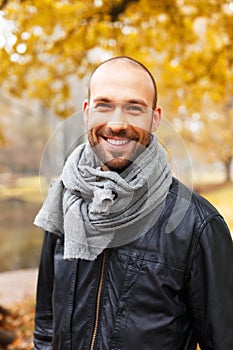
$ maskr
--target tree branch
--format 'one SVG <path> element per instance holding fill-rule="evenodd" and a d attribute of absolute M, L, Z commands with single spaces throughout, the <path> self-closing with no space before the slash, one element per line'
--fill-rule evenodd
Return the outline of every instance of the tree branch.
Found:
<path fill-rule="evenodd" d="M 141 1 L 139 0 L 123 0 L 118 4 L 112 4 L 112 8 L 111 6 L 109 13 L 111 17 L 112 22 L 113 22 L 117 21 L 120 14 L 124 12 L 129 4 L 131 3 Z"/>
<path fill-rule="evenodd" d="M 0 5 L 0 10 L 3 10 L 6 5 L 7 5 L 8 1 L 9 0 L 2 0 L 2 3 Z"/>

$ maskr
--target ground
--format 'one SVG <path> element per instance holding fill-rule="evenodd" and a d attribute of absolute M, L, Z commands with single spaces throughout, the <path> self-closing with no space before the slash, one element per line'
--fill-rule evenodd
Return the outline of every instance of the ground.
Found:
<path fill-rule="evenodd" d="M 24 270 L 9 271 L 0 273 L 0 283 L 1 287 L 0 292 L 0 304 L 6 307 L 10 307 L 13 304 L 21 301 L 28 297 L 34 297 L 36 289 L 37 275 L 37 269 L 28 269 Z"/>

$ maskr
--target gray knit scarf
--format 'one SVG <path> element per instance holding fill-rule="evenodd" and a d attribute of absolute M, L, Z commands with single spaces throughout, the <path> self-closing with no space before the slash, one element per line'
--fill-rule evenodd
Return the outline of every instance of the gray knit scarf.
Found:
<path fill-rule="evenodd" d="M 80 258 L 93 261 L 106 247 L 123 245 L 136 239 L 150 228 L 151 222 L 148 218 L 157 219 L 160 214 L 171 183 L 172 179 L 165 152 L 158 142 L 157 137 L 153 135 L 150 143 L 132 164 L 127 167 L 121 174 L 111 171 L 102 171 L 97 157 L 88 143 L 80 145 L 72 152 L 64 166 L 61 176 L 53 182 L 46 199 L 34 222 L 38 226 L 50 232 L 60 235 L 64 235 L 64 259 Z"/>

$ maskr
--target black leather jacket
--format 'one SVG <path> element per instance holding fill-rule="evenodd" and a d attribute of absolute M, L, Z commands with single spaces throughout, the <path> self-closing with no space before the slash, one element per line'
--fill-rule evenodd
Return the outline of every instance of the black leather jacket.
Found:
<path fill-rule="evenodd" d="M 75 260 L 69 261 L 63 259 L 63 240 L 51 233 L 45 234 L 40 266 L 35 323 L 35 349 L 78 350 L 195 350 L 198 341 L 202 350 L 233 350 L 233 249 L 231 237 L 222 217 L 206 200 L 194 193 L 190 203 L 188 192 L 178 181 L 174 180 L 166 201 L 166 205 L 158 222 L 144 235 L 135 242 L 120 247 L 107 249 L 94 261 Z M 187 206 L 186 216 L 170 233 L 166 233 L 166 224 L 176 204 L 176 218 L 181 207 Z"/>

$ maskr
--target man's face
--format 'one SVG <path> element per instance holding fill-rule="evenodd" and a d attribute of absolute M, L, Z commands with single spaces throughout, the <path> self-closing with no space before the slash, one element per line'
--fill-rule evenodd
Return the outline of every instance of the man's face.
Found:
<path fill-rule="evenodd" d="M 143 150 L 150 143 L 150 132 L 156 130 L 159 124 L 160 118 L 160 109 L 152 110 L 152 106 L 154 97 L 154 90 L 152 82 L 148 74 L 143 70 L 129 65 L 125 65 L 119 62 L 109 64 L 105 64 L 97 69 L 92 77 L 90 87 L 91 94 L 90 101 L 85 101 L 84 106 L 85 118 L 88 129 L 88 136 L 89 142 L 101 162 L 103 170 L 111 170 L 119 172 L 125 169 Z"/>

